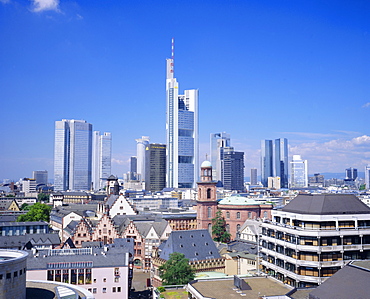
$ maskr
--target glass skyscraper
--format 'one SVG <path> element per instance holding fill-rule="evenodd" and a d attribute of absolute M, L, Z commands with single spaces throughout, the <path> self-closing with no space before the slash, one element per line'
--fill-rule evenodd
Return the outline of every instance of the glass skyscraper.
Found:
<path fill-rule="evenodd" d="M 275 167 L 274 170 L 274 176 L 276 177 L 280 177 L 281 188 L 288 188 L 288 142 L 286 138 L 278 138 L 280 139 L 275 139 L 274 158 Z"/>
<path fill-rule="evenodd" d="M 267 187 L 268 185 L 268 177 L 270 177 L 274 176 L 273 169 L 273 145 L 272 140 L 262 140 L 261 143 L 261 182 L 263 186 Z"/>
<path fill-rule="evenodd" d="M 172 39 L 172 59 L 167 59 L 166 72 L 166 139 L 167 144 L 166 175 L 166 185 L 170 188 L 194 188 L 196 180 L 198 180 L 198 90 L 185 90 L 183 95 L 178 94 L 179 90 L 178 83 L 174 75 L 174 60 L 173 49 L 174 45 Z"/>
<path fill-rule="evenodd" d="M 308 187 L 308 165 L 307 160 L 302 160 L 300 155 L 293 155 L 293 156 L 291 164 L 291 182 L 290 187 L 295 188 L 303 188 Z"/>
<path fill-rule="evenodd" d="M 83 120 L 70 120 L 64 119 L 61 121 L 55 121 L 55 138 L 54 161 L 54 191 L 77 190 L 88 190 L 91 188 L 92 172 L 92 125 Z"/>
<path fill-rule="evenodd" d="M 226 132 L 223 132 L 219 133 L 211 133 L 210 136 L 210 150 L 211 156 L 210 160 L 212 167 L 212 177 L 213 179 L 218 181 L 222 181 L 222 172 L 223 174 L 222 163 L 224 150 L 226 147 L 230 147 L 230 134 L 224 133 Z"/>
<path fill-rule="evenodd" d="M 99 131 L 94 131 L 93 134 L 92 165 L 92 175 L 93 189 L 98 190 L 104 188 L 107 179 L 111 174 L 111 133 L 105 132 L 101 135 Z"/>

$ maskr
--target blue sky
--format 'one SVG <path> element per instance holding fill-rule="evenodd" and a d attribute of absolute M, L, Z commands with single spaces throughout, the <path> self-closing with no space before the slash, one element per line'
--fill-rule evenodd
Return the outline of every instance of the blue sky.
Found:
<path fill-rule="evenodd" d="M 31 177 L 33 170 L 48 170 L 51 179 L 53 175 L 54 125 L 55 120 L 74 118 L 85 120 L 93 124 L 93 130 L 112 132 L 113 154 L 112 172 L 119 176 L 128 170 L 128 158 L 136 153 L 136 138 L 149 135 L 152 142 L 165 143 L 165 59 L 171 56 L 171 38 L 175 37 L 175 75 L 179 82 L 180 90 L 199 88 L 200 160 L 209 152 L 209 134 L 221 131 L 231 134 L 232 144 L 236 150 L 245 152 L 246 176 L 252 166 L 259 168 L 260 139 L 288 138 L 291 155 L 298 154 L 309 161 L 309 172 L 343 172 L 346 167 L 357 167 L 361 172 L 370 161 L 370 5 L 370 1 L 191 1 L 112 1 L 0 0 L 0 88 L 2 135 L 0 150 L 0 179 L 9 178 Z"/>

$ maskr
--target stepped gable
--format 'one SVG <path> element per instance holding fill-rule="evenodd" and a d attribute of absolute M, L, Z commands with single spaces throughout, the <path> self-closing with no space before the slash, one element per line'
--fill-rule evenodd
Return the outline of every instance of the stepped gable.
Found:
<path fill-rule="evenodd" d="M 191 261 L 198 260 L 204 260 L 208 259 L 221 258 L 221 257 L 208 231 L 209 230 L 185 230 L 181 231 L 172 231 L 168 239 L 158 248 L 162 250 L 159 255 L 159 257 L 165 260 L 169 259 L 171 253 L 178 252 L 184 254 L 186 258 Z"/>
<path fill-rule="evenodd" d="M 331 215 L 354 214 L 370 214 L 370 208 L 356 197 L 355 195 L 351 194 L 300 194 L 284 207 L 283 206 L 282 211 L 286 212 L 302 214 L 323 215 Z"/>

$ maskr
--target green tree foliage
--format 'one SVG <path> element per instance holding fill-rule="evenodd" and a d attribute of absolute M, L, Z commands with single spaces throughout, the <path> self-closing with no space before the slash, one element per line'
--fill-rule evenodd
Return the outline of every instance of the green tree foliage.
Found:
<path fill-rule="evenodd" d="M 366 189 L 366 184 L 361 184 L 359 188 L 360 192 L 361 191 Z"/>
<path fill-rule="evenodd" d="M 17 222 L 36 221 L 44 221 L 49 222 L 51 208 L 52 207 L 45 204 L 37 203 L 36 203 L 30 207 L 28 212 L 26 214 L 22 215 L 17 218 Z"/>
<path fill-rule="evenodd" d="M 175 252 L 170 255 L 169 260 L 159 268 L 160 272 L 160 276 L 162 280 L 163 285 L 182 285 L 186 284 L 194 279 L 195 275 L 195 271 L 191 267 L 189 264 L 189 260 L 185 258 L 185 254 Z"/>
<path fill-rule="evenodd" d="M 20 210 L 24 211 L 25 210 L 29 210 L 30 209 L 30 205 L 26 204 L 28 203 L 23 203 L 21 207 L 20 206 Z"/>
<path fill-rule="evenodd" d="M 223 216 L 221 211 L 217 211 L 216 213 L 216 217 L 212 219 L 212 233 L 214 238 L 213 239 L 214 241 L 219 242 L 226 243 L 230 241 L 231 235 L 226 229 L 226 222 Z"/>
<path fill-rule="evenodd" d="M 51 197 L 47 194 L 43 193 L 39 193 L 38 195 L 38 199 L 36 199 L 40 202 L 49 202 L 49 197 Z"/>

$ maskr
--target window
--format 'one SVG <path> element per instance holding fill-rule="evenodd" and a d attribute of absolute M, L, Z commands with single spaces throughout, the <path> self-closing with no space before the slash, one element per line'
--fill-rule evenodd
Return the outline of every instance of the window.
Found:
<path fill-rule="evenodd" d="M 93 288 L 93 294 L 96 294 L 97 292 L 97 288 Z"/>
<path fill-rule="evenodd" d="M 118 283 L 119 281 L 119 277 L 115 277 L 114 282 Z"/>
<path fill-rule="evenodd" d="M 116 287 L 113 287 L 112 290 L 113 293 L 117 292 L 116 291 Z"/>
<path fill-rule="evenodd" d="M 207 209 L 207 217 L 210 218 L 212 217 L 212 209 L 213 208 L 209 207 Z"/>
<path fill-rule="evenodd" d="M 102 291 L 102 293 L 106 293 L 106 288 L 103 288 Z"/>
<path fill-rule="evenodd" d="M 240 224 L 237 224 L 237 228 L 236 226 L 238 232 L 240 229 Z"/>
<path fill-rule="evenodd" d="M 229 219 L 230 217 L 230 212 L 226 212 L 226 218 Z"/>
<path fill-rule="evenodd" d="M 207 199 L 210 199 L 211 197 L 211 190 L 209 187 L 207 190 Z"/>
<path fill-rule="evenodd" d="M 268 218 L 268 212 L 266 211 L 263 212 L 263 217 L 266 218 Z"/>
<path fill-rule="evenodd" d="M 117 287 L 117 292 L 121 292 L 121 287 Z"/>
<path fill-rule="evenodd" d="M 106 282 L 106 278 L 103 278 L 103 282 Z"/>
<path fill-rule="evenodd" d="M 252 217 L 252 212 L 248 212 L 248 218 L 251 219 Z"/>
<path fill-rule="evenodd" d="M 13 275 L 15 277 L 19 276 L 18 275 L 18 272 L 16 270 Z"/>
<path fill-rule="evenodd" d="M 241 217 L 241 216 L 240 212 L 237 212 L 237 219 L 240 219 Z"/>

